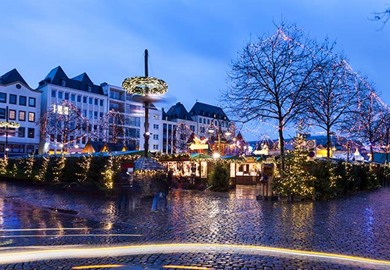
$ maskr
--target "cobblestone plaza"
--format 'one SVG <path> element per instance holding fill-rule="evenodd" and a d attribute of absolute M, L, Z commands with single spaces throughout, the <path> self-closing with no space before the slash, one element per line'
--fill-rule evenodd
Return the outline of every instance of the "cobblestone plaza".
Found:
<path fill-rule="evenodd" d="M 64 192 L 0 182 L 0 269 L 184 269 L 390 269 L 390 211 L 389 207 L 390 189 L 386 188 L 330 201 L 287 203 L 280 201 L 260 201 L 255 199 L 259 191 L 254 187 L 239 186 L 236 190 L 226 193 L 203 191 L 174 190 L 169 199 L 168 210 L 150 213 L 151 199 L 142 199 L 129 190 L 121 194 L 115 199 L 106 199 L 88 194 Z"/>

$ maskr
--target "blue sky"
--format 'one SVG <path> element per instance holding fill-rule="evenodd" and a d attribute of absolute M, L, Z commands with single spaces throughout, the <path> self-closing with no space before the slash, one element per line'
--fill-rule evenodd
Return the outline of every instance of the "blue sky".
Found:
<path fill-rule="evenodd" d="M 246 43 L 255 37 L 274 33 L 275 29 L 274 22 L 279 23 L 282 18 L 303 28 L 311 37 L 322 40 L 326 37 L 337 42 L 337 49 L 347 55 L 353 68 L 365 75 L 372 81 L 386 103 L 390 103 L 390 23 L 380 31 L 381 23 L 369 21 L 373 11 L 382 10 L 390 6 L 390 0 L 275 0 L 271 1 L 251 0 L 104 0 L 4 0 L 1 4 L 2 13 L 0 17 L 0 75 L 16 67 L 31 87 L 36 88 L 39 81 L 43 79 L 52 68 L 61 65 L 69 77 L 73 77 L 83 72 L 87 73 L 95 84 L 105 82 L 119 86 L 125 77 L 140 76 L 144 75 L 143 54 L 145 49 L 150 50 L 149 75 L 165 80 L 169 86 L 167 103 L 158 105 L 167 108 L 180 100 L 189 111 L 196 100 L 218 106 L 218 98 L 227 85 L 227 74 L 231 63 Z M 247 126 L 242 129 L 248 139 L 255 139 L 274 132 L 273 125 Z"/>

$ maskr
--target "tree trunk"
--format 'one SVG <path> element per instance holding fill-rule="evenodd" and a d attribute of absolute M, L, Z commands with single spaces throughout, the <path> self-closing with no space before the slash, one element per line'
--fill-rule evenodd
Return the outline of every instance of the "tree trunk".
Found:
<path fill-rule="evenodd" d="M 284 145 L 283 130 L 283 126 L 280 122 L 279 125 L 279 135 L 280 159 L 281 157 L 280 166 L 280 170 L 281 176 L 282 178 L 284 174 L 285 164 L 285 156 Z"/>

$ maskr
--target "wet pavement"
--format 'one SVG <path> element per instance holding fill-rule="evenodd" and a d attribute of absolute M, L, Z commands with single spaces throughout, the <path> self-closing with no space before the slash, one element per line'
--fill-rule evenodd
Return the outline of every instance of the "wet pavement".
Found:
<path fill-rule="evenodd" d="M 150 211 L 151 199 L 141 199 L 137 194 L 127 190 L 114 199 L 106 198 L 92 194 L 64 192 L 0 181 L 0 269 L 88 269 L 80 267 L 94 265 L 108 269 L 152 269 L 190 267 L 186 269 L 390 269 L 390 189 L 386 188 L 330 201 L 316 202 L 287 203 L 278 201 L 258 201 L 255 196 L 260 193 L 257 188 L 241 186 L 228 193 L 174 190 L 169 198 L 168 209 L 154 213 Z M 15 261 L 5 261 L 11 253 L 17 256 Z M 32 250 L 39 259 L 27 259 Z M 362 258 L 374 259 L 374 262 Z"/>

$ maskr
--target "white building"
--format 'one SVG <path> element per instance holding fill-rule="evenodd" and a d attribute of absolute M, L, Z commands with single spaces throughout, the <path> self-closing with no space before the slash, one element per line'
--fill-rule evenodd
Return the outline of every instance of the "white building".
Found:
<path fill-rule="evenodd" d="M 29 86 L 16 69 L 14 69 L 0 76 L 0 155 L 4 155 L 7 151 L 9 156 L 20 156 L 35 153 L 38 148 L 40 139 L 40 127 L 38 123 L 40 116 L 41 92 L 33 89 Z M 11 123 L 15 123 L 20 126 L 17 128 Z"/>
<path fill-rule="evenodd" d="M 59 151 L 62 147 L 73 148 L 78 147 L 83 148 L 89 139 L 98 139 L 91 137 L 96 137 L 99 132 L 101 120 L 107 112 L 108 98 L 104 95 L 102 87 L 94 84 L 85 72 L 73 78 L 69 78 L 60 66 L 58 66 L 49 72 L 45 79 L 40 82 L 38 89 L 42 92 L 41 103 L 41 111 L 42 115 L 53 110 L 58 105 L 65 100 L 69 101 L 77 107 L 85 118 L 89 120 L 89 128 L 87 132 L 79 130 L 68 135 L 68 138 L 62 138 L 62 134 L 47 134 L 45 144 L 40 152 L 45 153 L 50 150 Z M 68 145 L 64 147 L 63 142 L 66 142 Z"/>

